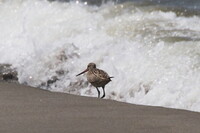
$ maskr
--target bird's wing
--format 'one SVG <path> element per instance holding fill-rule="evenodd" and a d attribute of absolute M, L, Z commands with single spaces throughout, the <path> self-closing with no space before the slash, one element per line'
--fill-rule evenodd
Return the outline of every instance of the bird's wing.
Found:
<path fill-rule="evenodd" d="M 99 69 L 95 69 L 93 72 L 93 74 L 97 77 L 101 79 L 109 79 L 109 75 L 104 71 Z"/>

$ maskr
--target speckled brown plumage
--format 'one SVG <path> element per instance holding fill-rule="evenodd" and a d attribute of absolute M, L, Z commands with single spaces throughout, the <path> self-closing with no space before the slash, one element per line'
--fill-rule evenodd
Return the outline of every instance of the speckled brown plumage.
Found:
<path fill-rule="evenodd" d="M 111 77 L 104 71 L 96 68 L 96 64 L 92 63 L 89 63 L 86 70 L 75 76 L 78 76 L 86 72 L 87 72 L 87 78 L 88 82 L 90 82 L 95 88 L 96 86 L 96 88 L 98 92 L 98 99 L 100 96 L 100 92 L 98 88 L 98 87 L 102 87 L 103 91 L 103 96 L 100 98 L 104 98 L 105 96 L 105 89 L 104 89 L 106 84 L 110 82 L 112 77 Z"/>

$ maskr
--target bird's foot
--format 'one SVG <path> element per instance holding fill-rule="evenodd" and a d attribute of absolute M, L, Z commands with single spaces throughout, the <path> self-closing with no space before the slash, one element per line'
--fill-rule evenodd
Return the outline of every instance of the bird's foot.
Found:
<path fill-rule="evenodd" d="M 100 98 L 102 99 L 106 96 L 104 95 Z"/>

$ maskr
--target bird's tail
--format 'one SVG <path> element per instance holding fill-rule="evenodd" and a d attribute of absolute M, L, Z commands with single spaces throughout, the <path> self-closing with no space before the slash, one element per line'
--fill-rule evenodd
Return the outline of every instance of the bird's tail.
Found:
<path fill-rule="evenodd" d="M 112 81 L 111 78 L 115 78 L 113 77 L 109 77 L 109 80 Z"/>

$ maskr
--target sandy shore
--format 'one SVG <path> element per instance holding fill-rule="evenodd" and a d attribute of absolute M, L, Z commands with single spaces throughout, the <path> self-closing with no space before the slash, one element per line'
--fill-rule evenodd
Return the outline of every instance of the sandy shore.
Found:
<path fill-rule="evenodd" d="M 8 83 L 0 82 L 0 132 L 3 133 L 196 133 L 200 132 L 200 113 L 196 113 L 194 112 L 156 107 L 141 106 L 129 104 L 108 100 L 103 100 L 95 98 L 76 96 L 60 93 L 55 93 L 12 83 Z"/>

